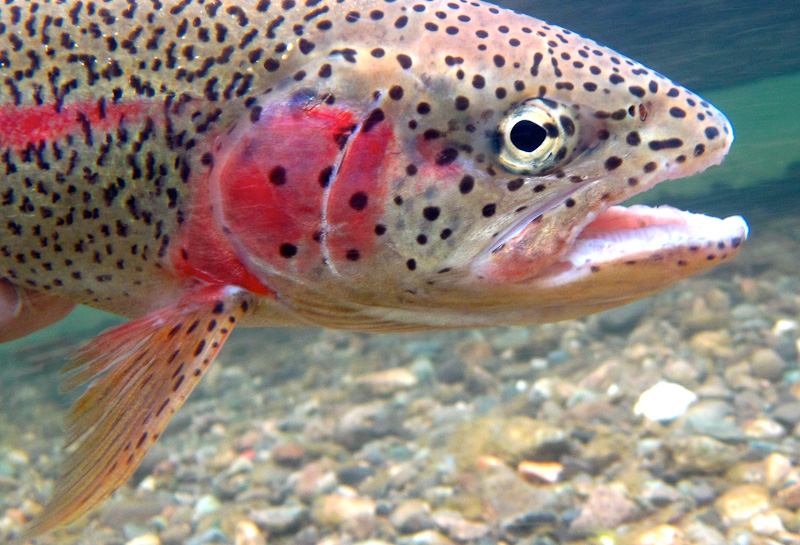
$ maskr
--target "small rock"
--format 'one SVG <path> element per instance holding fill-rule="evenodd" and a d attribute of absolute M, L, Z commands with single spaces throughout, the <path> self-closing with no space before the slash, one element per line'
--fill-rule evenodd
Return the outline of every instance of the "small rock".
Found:
<path fill-rule="evenodd" d="M 678 528 L 671 525 L 663 524 L 649 530 L 639 535 L 634 542 L 635 545 L 687 545 L 689 542 L 683 532 Z"/>
<path fill-rule="evenodd" d="M 756 515 L 766 512 L 771 508 L 768 491 L 763 486 L 751 484 L 738 486 L 728 491 L 715 501 L 715 505 L 724 523 L 728 527 L 747 521 Z"/>
<path fill-rule="evenodd" d="M 693 392 L 678 384 L 664 381 L 660 381 L 652 387 L 642 393 L 634 407 L 634 414 L 643 416 L 652 421 L 671 421 L 685 413 L 689 406 L 697 399 L 697 395 Z"/>
<path fill-rule="evenodd" d="M 266 545 L 266 539 L 265 537 L 256 525 L 248 521 L 239 521 L 236 526 L 235 539 L 235 545 Z"/>
<path fill-rule="evenodd" d="M 787 426 L 792 427 L 800 423 L 800 401 L 796 401 L 794 402 L 788 402 L 777 406 L 772 412 L 772 418 Z"/>
<path fill-rule="evenodd" d="M 361 390 L 370 395 L 377 396 L 388 396 L 402 390 L 412 388 L 418 384 L 418 377 L 412 372 L 403 368 L 393 368 L 382 371 L 360 376 L 354 382 Z"/>
<path fill-rule="evenodd" d="M 673 458 L 678 470 L 688 473 L 715 473 L 725 471 L 738 461 L 738 454 L 736 449 L 710 437 L 702 436 L 690 436 L 674 440 L 670 445 Z"/>
<path fill-rule="evenodd" d="M 597 315 L 598 324 L 602 332 L 612 334 L 618 334 L 627 333 L 634 329 L 643 317 L 652 306 L 652 301 L 649 299 L 642 299 L 623 306 L 602 312 Z"/>
<path fill-rule="evenodd" d="M 258 526 L 272 535 L 281 535 L 295 532 L 305 523 L 309 515 L 309 511 L 306 507 L 300 506 L 283 506 L 251 511 L 249 516 Z"/>
<path fill-rule="evenodd" d="M 742 423 L 741 427 L 744 434 L 748 439 L 753 439 L 765 441 L 776 441 L 782 439 L 786 434 L 785 428 L 780 424 L 774 420 L 766 418 L 756 418 Z"/>
<path fill-rule="evenodd" d="M 332 494 L 325 496 L 319 500 L 317 505 L 314 510 L 314 517 L 326 526 L 337 527 L 347 522 L 370 519 L 374 518 L 376 506 L 373 500 L 355 497 L 348 497 L 337 494 Z"/>
<path fill-rule="evenodd" d="M 222 545 L 222 544 L 226 545 L 230 544 L 230 541 L 226 535 L 216 528 L 212 528 L 205 531 L 201 534 L 186 540 L 185 545 Z"/>
<path fill-rule="evenodd" d="M 466 370 L 464 364 L 457 362 L 446 362 L 436 367 L 436 378 L 438 382 L 449 385 L 463 382 L 466 376 Z"/>
<path fill-rule="evenodd" d="M 790 459 L 782 454 L 776 453 L 772 453 L 765 459 L 765 476 L 767 486 L 771 488 L 777 487 L 790 474 L 792 467 L 792 463 Z"/>
<path fill-rule="evenodd" d="M 776 495 L 778 502 L 787 509 L 796 510 L 800 508 L 800 483 L 794 483 L 780 490 Z"/>
<path fill-rule="evenodd" d="M 239 456 L 232 462 L 225 473 L 229 476 L 236 475 L 244 473 L 250 473 L 253 469 L 254 465 L 252 460 L 247 457 L 243 456 Z"/>
<path fill-rule="evenodd" d="M 398 506 L 390 516 L 390 521 L 395 528 L 400 532 L 406 534 L 416 533 L 434 528 L 435 524 L 429 504 L 426 501 L 412 499 L 405 501 Z"/>
<path fill-rule="evenodd" d="M 664 376 L 674 382 L 685 384 L 690 384 L 700 380 L 704 370 L 699 366 L 682 359 L 672 361 L 665 366 L 663 370 Z"/>
<path fill-rule="evenodd" d="M 375 470 L 368 466 L 364 465 L 358 465 L 341 468 L 336 474 L 338 481 L 343 484 L 349 486 L 356 486 L 367 478 L 372 476 L 375 474 Z"/>
<path fill-rule="evenodd" d="M 104 511 L 101 517 L 102 523 L 113 528 L 122 528 L 125 524 L 133 522 L 144 523 L 153 517 L 159 515 L 167 505 L 167 502 L 155 498 L 150 501 L 132 501 L 109 504 L 109 508 Z"/>
<path fill-rule="evenodd" d="M 586 502 L 581 509 L 579 515 L 570 525 L 570 531 L 580 535 L 590 534 L 595 532 L 614 528 L 625 522 L 633 520 L 638 514 L 638 506 L 615 487 L 603 485 L 598 485 L 592 489 Z"/>
<path fill-rule="evenodd" d="M 185 545 L 191 535 L 191 528 L 189 524 L 185 523 L 172 523 L 160 533 L 160 537 L 164 545 Z"/>
<path fill-rule="evenodd" d="M 686 537 L 692 545 L 729 545 L 729 543 L 724 535 L 720 531 L 713 527 L 697 521 L 687 524 L 683 529 Z"/>
<path fill-rule="evenodd" d="M 390 435 L 402 436 L 406 434 L 402 409 L 392 404 L 385 404 L 381 402 L 376 402 L 371 404 L 357 405 L 342 415 L 338 422 L 338 426 L 334 434 L 335 441 L 352 450 L 357 450 L 370 441 Z"/>
<path fill-rule="evenodd" d="M 134 538 L 126 542 L 126 545 L 161 545 L 161 541 L 158 536 L 151 534 L 145 534 Z"/>
<path fill-rule="evenodd" d="M 272 451 L 272 459 L 278 464 L 287 467 L 297 467 L 301 465 L 305 454 L 305 448 L 301 445 L 297 443 L 283 443 L 275 445 Z"/>
<path fill-rule="evenodd" d="M 453 545 L 452 541 L 438 532 L 431 530 L 427 530 L 406 537 L 402 537 L 397 540 L 398 545 Z"/>
<path fill-rule="evenodd" d="M 518 466 L 518 472 L 525 480 L 533 484 L 552 484 L 558 482 L 563 472 L 563 464 L 555 462 L 533 462 L 523 461 Z"/>
<path fill-rule="evenodd" d="M 492 515 L 486 522 L 494 522 L 499 519 L 514 518 L 533 512 L 545 512 L 555 508 L 557 496 L 552 487 L 531 485 L 521 478 L 518 473 L 497 458 L 486 456 L 479 459 L 477 463 L 477 474 L 478 498 L 483 504 L 483 512 Z"/>
<path fill-rule="evenodd" d="M 545 512 L 528 512 L 505 518 L 500 522 L 500 526 L 503 532 L 507 532 L 516 536 L 523 536 L 531 534 L 539 528 L 544 527 L 552 527 L 558 523 L 556 515 L 551 511 Z"/>
<path fill-rule="evenodd" d="M 781 518 L 778 513 L 772 512 L 755 515 L 751 520 L 750 518 L 750 526 L 758 534 L 770 536 L 778 536 L 786 531 Z"/>
<path fill-rule="evenodd" d="M 220 509 L 221 505 L 220 501 L 215 496 L 207 494 L 200 497 L 195 504 L 194 513 L 195 518 L 198 519 L 206 515 L 214 512 Z"/>
<path fill-rule="evenodd" d="M 702 331 L 696 334 L 691 338 L 690 343 L 692 350 L 701 356 L 708 357 L 729 357 L 733 355 L 733 351 L 730 346 L 732 341 L 729 333 L 725 330 L 719 330 L 717 331 Z"/>
<path fill-rule="evenodd" d="M 412 364 L 410 369 L 419 382 L 424 383 L 430 383 L 435 376 L 435 367 L 430 359 L 422 357 L 423 358 L 417 358 Z"/>
<path fill-rule="evenodd" d="M 484 523 L 465 520 L 460 520 L 451 525 L 448 530 L 449 537 L 458 542 L 466 542 L 480 539 L 488 535 L 491 529 L 490 526 Z"/>
<path fill-rule="evenodd" d="M 648 501 L 655 507 L 663 507 L 672 503 L 680 501 L 682 497 L 681 493 L 674 488 L 659 480 L 646 481 L 640 494 L 641 498 Z"/>
<path fill-rule="evenodd" d="M 564 430 L 544 424 L 536 420 L 526 417 L 514 417 L 504 422 L 497 439 L 497 445 L 512 461 L 523 460 L 548 460 L 556 457 L 568 448 L 568 439 Z"/>
<path fill-rule="evenodd" d="M 493 356 L 492 345 L 481 336 L 478 338 L 472 338 L 466 339 L 458 343 L 455 347 L 455 351 L 460 357 L 461 362 L 469 366 L 485 366 Z"/>
<path fill-rule="evenodd" d="M 773 382 L 781 379 L 787 363 L 773 350 L 769 348 L 759 348 L 752 354 L 750 362 L 752 375 L 755 377 L 764 379 Z"/>
<path fill-rule="evenodd" d="M 729 403 L 721 400 L 709 399 L 704 399 L 690 406 L 684 416 L 686 432 L 693 434 L 706 435 L 722 441 L 733 442 L 739 442 L 745 439 L 744 433 L 737 425 L 735 417 L 735 408 Z"/>

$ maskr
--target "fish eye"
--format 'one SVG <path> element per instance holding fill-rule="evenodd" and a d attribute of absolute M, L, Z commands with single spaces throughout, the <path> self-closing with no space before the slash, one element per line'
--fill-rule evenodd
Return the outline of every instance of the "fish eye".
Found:
<path fill-rule="evenodd" d="M 547 131 L 541 126 L 527 119 L 523 119 L 516 122 L 512 128 L 509 137 L 511 144 L 518 149 L 524 152 L 529 153 L 534 151 L 542 145 L 547 137 Z"/>
<path fill-rule="evenodd" d="M 513 172 L 533 175 L 545 173 L 554 169 L 566 160 L 575 148 L 577 114 L 568 107 L 545 99 L 532 99 L 523 103 L 507 113 L 498 128 L 499 160 L 506 169 Z"/>

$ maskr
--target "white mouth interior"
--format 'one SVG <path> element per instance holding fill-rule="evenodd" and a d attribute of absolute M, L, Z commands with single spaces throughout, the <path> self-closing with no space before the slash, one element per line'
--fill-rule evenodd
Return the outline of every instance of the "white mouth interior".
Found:
<path fill-rule="evenodd" d="M 561 258 L 561 262 L 570 262 L 575 268 L 590 264 L 595 265 L 683 248 L 707 248 L 712 245 L 715 250 L 729 248 L 732 254 L 748 236 L 748 226 L 742 217 L 734 216 L 723 219 L 679 210 L 669 206 L 652 207 L 641 205 L 627 206 L 613 206 L 603 212 L 582 230 L 571 249 Z"/>

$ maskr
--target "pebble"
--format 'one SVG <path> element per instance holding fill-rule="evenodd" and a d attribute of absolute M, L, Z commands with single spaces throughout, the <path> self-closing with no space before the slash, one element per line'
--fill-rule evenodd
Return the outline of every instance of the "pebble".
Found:
<path fill-rule="evenodd" d="M 741 425 L 741 429 L 745 436 L 749 439 L 768 441 L 777 441 L 783 438 L 786 434 L 786 429 L 780 424 L 774 420 L 766 418 L 757 418 L 745 421 Z"/>
<path fill-rule="evenodd" d="M 749 484 L 738 486 L 726 492 L 716 500 L 715 505 L 724 524 L 729 527 L 748 521 L 755 516 L 769 510 L 771 506 L 767 489 L 760 485 Z"/>
<path fill-rule="evenodd" d="M 438 532 L 433 530 L 427 530 L 408 536 L 400 537 L 397 541 L 397 545 L 453 545 L 453 542 L 445 536 Z"/>
<path fill-rule="evenodd" d="M 220 509 L 221 505 L 220 501 L 215 496 L 207 494 L 200 497 L 197 501 L 194 508 L 194 513 L 196 518 L 200 518 L 216 511 Z"/>
<path fill-rule="evenodd" d="M 800 423 L 800 401 L 793 401 L 780 404 L 772 410 L 771 417 L 782 424 L 792 427 Z"/>
<path fill-rule="evenodd" d="M 564 469 L 562 464 L 557 462 L 535 462 L 523 461 L 518 466 L 518 472 L 525 480 L 533 484 L 552 484 L 558 482 Z"/>
<path fill-rule="evenodd" d="M 490 526 L 484 523 L 465 520 L 459 520 L 449 526 L 447 533 L 449 537 L 458 542 L 470 542 L 483 538 L 489 534 L 491 530 Z"/>
<path fill-rule="evenodd" d="M 800 483 L 794 483 L 796 484 L 791 484 L 778 491 L 776 495 L 777 500 L 783 507 L 794 510 L 800 509 Z"/>
<path fill-rule="evenodd" d="M 745 440 L 745 433 L 737 424 L 735 417 L 736 408 L 726 401 L 713 399 L 704 399 L 694 404 L 688 408 L 683 418 L 685 429 L 687 433 L 693 434 L 706 435 L 722 441 L 731 442 L 739 442 Z"/>
<path fill-rule="evenodd" d="M 266 538 L 258 527 L 250 521 L 239 521 L 236 526 L 235 535 L 235 545 L 266 545 Z"/>
<path fill-rule="evenodd" d="M 754 377 L 761 378 L 770 381 L 776 381 L 781 379 L 787 363 L 773 350 L 769 348 L 760 348 L 753 353 L 750 359 L 751 370 Z"/>
<path fill-rule="evenodd" d="M 636 504 L 617 488 L 603 485 L 599 485 L 592 488 L 586 501 L 581 508 L 578 516 L 570 525 L 570 534 L 585 535 L 615 527 L 625 522 L 633 521 L 638 515 L 639 510 Z"/>
<path fill-rule="evenodd" d="M 257 510 L 251 510 L 249 513 L 250 518 L 261 528 L 273 535 L 281 535 L 295 532 L 308 520 L 310 513 L 309 509 L 303 506 L 283 506 Z"/>
<path fill-rule="evenodd" d="M 683 529 L 685 535 L 691 545 L 730 545 L 724 534 L 715 528 L 699 521 L 693 521 L 685 525 Z"/>
<path fill-rule="evenodd" d="M 297 443 L 282 443 L 274 446 L 272 450 L 272 457 L 275 462 L 280 465 L 290 467 L 297 467 L 302 464 L 306 452 L 304 447 Z"/>
<path fill-rule="evenodd" d="M 728 469 L 738 461 L 738 453 L 735 448 L 711 437 L 694 435 L 688 437 L 678 438 L 669 445 L 676 467 L 680 471 L 690 473 L 717 473 Z"/>
<path fill-rule="evenodd" d="M 730 334 L 725 330 L 718 330 L 716 331 L 703 331 L 696 334 L 691 338 L 690 343 L 691 348 L 697 355 L 707 357 L 732 357 L 733 351 L 730 347 L 732 342 Z"/>
<path fill-rule="evenodd" d="M 314 518 L 324 525 L 334 528 L 348 522 L 356 522 L 360 520 L 367 520 L 374 517 L 376 507 L 375 502 L 369 499 L 356 497 L 348 497 L 337 494 L 332 494 L 321 497 L 314 509 Z"/>
<path fill-rule="evenodd" d="M 660 381 L 641 394 L 633 409 L 634 414 L 643 416 L 652 421 L 670 421 L 684 414 L 690 405 L 697 400 L 697 394 L 676 383 Z"/>
<path fill-rule="evenodd" d="M 426 501 L 410 499 L 404 502 L 399 505 L 390 516 L 390 521 L 395 528 L 401 533 L 408 534 L 416 533 L 434 528 L 435 523 L 431 513 L 430 505 Z"/>
<path fill-rule="evenodd" d="M 336 475 L 339 482 L 348 486 L 356 486 L 369 477 L 373 476 L 376 473 L 374 469 L 365 465 L 359 465 L 355 466 L 345 467 L 337 471 Z"/>
<path fill-rule="evenodd" d="M 676 527 L 668 524 L 663 524 L 649 530 L 639 535 L 634 541 L 634 545 L 689 545 L 690 543 L 687 539 L 683 531 Z"/>
<path fill-rule="evenodd" d="M 382 371 L 368 374 L 357 377 L 355 381 L 356 386 L 369 395 L 382 397 L 391 395 L 399 391 L 408 389 L 417 385 L 419 380 L 413 372 L 407 369 L 401 368 L 393 368 Z"/>
<path fill-rule="evenodd" d="M 792 462 L 789 458 L 782 454 L 776 453 L 772 453 L 764 460 L 765 470 L 765 477 L 767 486 L 771 488 L 777 487 L 790 473 L 792 469 Z"/>
<path fill-rule="evenodd" d="M 161 540 L 157 535 L 149 534 L 145 534 L 136 537 L 126 542 L 126 545 L 161 545 Z"/>
<path fill-rule="evenodd" d="M 652 301 L 649 299 L 642 299 L 613 309 L 602 312 L 597 315 L 598 324 L 602 332 L 610 334 L 622 334 L 630 332 L 642 319 L 645 314 L 652 306 Z"/>

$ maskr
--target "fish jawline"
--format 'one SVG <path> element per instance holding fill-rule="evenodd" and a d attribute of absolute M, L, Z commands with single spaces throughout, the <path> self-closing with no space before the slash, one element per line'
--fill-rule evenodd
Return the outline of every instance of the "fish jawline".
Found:
<path fill-rule="evenodd" d="M 741 216 L 732 216 L 724 219 L 680 210 L 666 205 L 651 207 L 643 205 L 624 206 L 615 205 L 602 212 L 580 232 L 573 243 L 557 262 L 545 269 L 531 280 L 556 285 L 571 283 L 578 277 L 593 273 L 613 265 L 630 265 L 646 261 L 668 263 L 691 269 L 703 269 L 722 260 L 727 260 L 737 253 L 749 232 L 747 224 Z"/>

